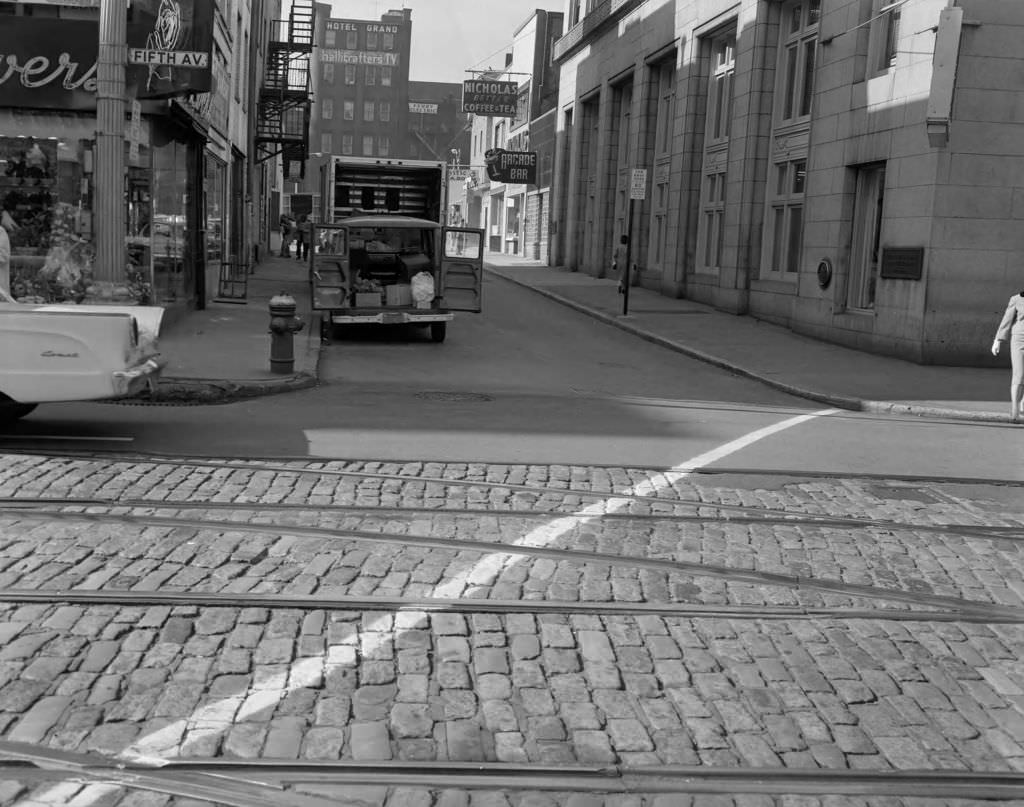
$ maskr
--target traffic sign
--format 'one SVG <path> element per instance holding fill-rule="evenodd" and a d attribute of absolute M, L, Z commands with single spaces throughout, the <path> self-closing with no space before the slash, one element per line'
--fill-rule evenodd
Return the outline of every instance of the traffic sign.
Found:
<path fill-rule="evenodd" d="M 630 191 L 629 196 L 630 200 L 644 200 L 646 197 L 647 173 L 646 169 L 635 169 L 631 169 L 630 182 Z"/>

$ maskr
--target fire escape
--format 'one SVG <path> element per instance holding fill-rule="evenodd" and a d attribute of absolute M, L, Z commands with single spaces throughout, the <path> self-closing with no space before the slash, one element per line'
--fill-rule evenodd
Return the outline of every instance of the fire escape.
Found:
<path fill-rule="evenodd" d="M 276 21 L 279 39 L 273 39 L 268 44 L 268 54 L 262 86 L 260 90 L 255 140 L 259 162 L 281 154 L 285 180 L 301 180 L 305 174 L 305 164 L 309 151 L 309 131 L 311 100 L 310 68 L 314 39 L 314 21 L 315 13 L 313 0 L 292 0 L 289 19 Z"/>

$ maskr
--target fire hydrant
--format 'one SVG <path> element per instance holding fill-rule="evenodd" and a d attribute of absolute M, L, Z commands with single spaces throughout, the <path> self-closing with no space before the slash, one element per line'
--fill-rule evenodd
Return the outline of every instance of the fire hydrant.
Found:
<path fill-rule="evenodd" d="M 271 372 L 285 374 L 292 373 L 294 369 L 294 351 L 293 347 L 294 335 L 305 327 L 305 323 L 295 315 L 297 305 L 295 299 L 286 293 L 282 292 L 269 300 L 271 344 L 270 363 Z"/>

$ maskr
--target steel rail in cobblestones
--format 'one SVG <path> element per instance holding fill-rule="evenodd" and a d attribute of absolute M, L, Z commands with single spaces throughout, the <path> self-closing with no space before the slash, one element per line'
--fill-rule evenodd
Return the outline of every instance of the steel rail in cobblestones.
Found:
<path fill-rule="evenodd" d="M 646 793 L 899 796 L 958 798 L 988 800 L 1024 797 L 1024 772 L 994 772 L 931 770 L 892 771 L 659 765 L 655 766 L 540 766 L 503 763 L 439 762 L 435 764 L 397 761 L 373 764 L 359 762 L 263 760 L 253 765 L 250 760 L 211 759 L 207 760 L 170 760 L 165 768 L 200 772 L 229 771 L 291 785 L 336 783 L 486 789 Z"/>
<path fill-rule="evenodd" d="M 1002 487 L 1024 487 L 1024 481 L 975 477 L 925 476 L 914 474 L 885 473 L 820 471 L 783 468 L 741 467 L 716 465 L 684 468 L 690 474 L 702 476 L 756 475 L 793 477 L 804 479 L 857 479 L 889 481 L 996 485 Z M 146 454 L 129 454 L 119 451 L 77 451 L 73 450 L 47 451 L 35 447 L 23 449 L 4 447 L 1 455 L 34 456 L 44 458 L 97 460 L 117 462 L 198 466 L 235 467 L 223 461 L 150 452 Z M 275 465 L 256 465 L 251 463 L 266 463 L 266 457 L 237 464 L 238 469 L 257 470 L 280 467 L 280 462 L 311 463 L 345 462 L 350 463 L 381 462 L 376 459 L 314 458 L 306 456 L 275 457 Z M 632 465 L 630 469 L 655 475 L 664 474 L 667 469 L 659 466 L 642 466 Z M 577 466 L 601 469 L 620 469 L 622 465 L 591 462 Z M 539 463 L 489 463 L 480 462 L 468 464 L 493 464 L 505 467 L 532 466 Z M 395 461 L 390 464 L 436 464 L 423 460 Z M 414 480 L 427 478 L 399 475 L 401 479 Z M 374 472 L 360 472 L 372 477 Z M 455 481 L 436 477 L 438 481 Z M 294 472 L 293 466 L 283 466 Z M 489 483 L 500 487 L 502 483 Z M 336 469 L 328 469 L 331 474 Z"/>
<path fill-rule="evenodd" d="M 571 518 L 575 513 L 550 510 L 497 510 L 489 508 L 472 508 L 326 504 L 316 504 L 296 502 L 270 503 L 203 500 L 170 500 L 126 498 L 30 497 L 0 497 L 0 509 L 43 507 L 98 507 L 167 510 L 186 510 L 302 511 L 386 514 L 390 516 L 437 515 L 487 517 L 514 519 Z M 727 516 L 653 513 L 645 514 L 615 513 L 602 513 L 585 516 L 589 521 L 672 521 L 701 524 L 722 522 L 738 525 L 795 525 L 800 527 L 874 529 L 936 533 L 989 540 L 1024 541 L 1024 527 L 1008 527 L 959 524 L 918 524 L 872 519 L 823 517 L 812 515 L 805 519 L 794 514 L 781 517 L 763 516 Z"/>
<path fill-rule="evenodd" d="M 693 766 L 556 766 L 444 761 L 435 763 L 393 761 L 374 763 L 341 760 L 227 759 L 176 759 L 136 762 L 124 758 L 73 754 L 66 760 L 42 747 L 36 755 L 24 750 L 20 757 L 44 768 L 31 777 L 39 781 L 78 777 L 183 796 L 218 791 L 217 802 L 245 807 L 279 806 L 284 798 L 289 805 L 323 805 L 328 802 L 296 792 L 295 787 L 345 786 L 424 787 L 436 790 L 484 790 L 512 792 L 533 791 L 603 794 L 692 794 L 802 796 L 901 796 L 990 801 L 1024 797 L 1024 773 L 932 770 L 875 771 L 871 770 Z M 13 765 L 0 761 L 0 769 L 20 770 L 30 778 L 22 760 Z M 248 793 L 250 801 L 235 800 Z"/>
<path fill-rule="evenodd" d="M 150 791 L 236 807 L 280 807 L 284 802 L 290 807 L 338 807 L 337 801 L 283 790 L 284 785 L 244 779 L 240 776 L 226 777 L 214 771 L 156 768 L 152 766 L 130 765 L 117 758 L 63 751 L 26 743 L 0 740 L 0 770 L 6 771 L 11 779 L 27 781 L 67 781 L 98 784 L 108 784 L 131 789 Z"/>
<path fill-rule="evenodd" d="M 685 499 L 568 487 L 541 486 L 518 483 L 417 476 L 381 472 L 326 468 L 307 468 L 275 463 L 255 463 L 144 457 L 115 454 L 48 454 L 32 451 L 28 456 L 58 457 L 66 459 L 91 459 L 114 462 L 235 470 L 240 471 L 378 479 L 428 485 L 487 488 L 538 494 L 556 494 L 590 499 L 635 501 L 641 503 L 712 509 L 724 512 L 763 513 L 773 516 L 798 518 L 808 522 L 815 521 L 828 522 L 838 517 L 832 515 Z M 877 526 L 886 529 L 889 522 L 855 518 L 857 526 Z M 672 473 L 705 473 L 700 467 L 682 467 L 672 469 Z M 669 471 L 651 471 L 654 477 L 663 476 Z M 913 525 L 914 529 L 936 525 Z M 568 516 L 574 515 L 567 512 L 561 515 Z M 835 473 L 828 478 L 838 478 Z M 895 477 L 883 476 L 884 480 Z"/>
<path fill-rule="evenodd" d="M 175 518 L 145 515 L 102 514 L 11 508 L 5 512 L 16 513 L 21 519 L 73 521 L 129 525 L 139 527 L 187 528 L 220 532 L 244 532 L 337 540 L 341 539 L 461 551 L 541 557 L 565 561 L 634 568 L 638 567 L 725 579 L 731 582 L 830 592 L 876 600 L 886 600 L 991 617 L 998 620 L 1018 621 L 1024 614 L 1024 607 L 998 605 L 949 596 L 912 592 L 822 578 L 812 578 L 769 572 L 750 571 L 697 562 L 618 555 L 588 551 L 418 535 L 345 529 L 341 530 L 287 525 L 252 524 L 216 520 Z"/>
<path fill-rule="evenodd" d="M 841 620 L 868 619 L 910 622 L 948 622 L 994 624 L 1024 624 L 1024 614 L 1000 617 L 957 611 L 920 611 L 889 609 L 822 608 L 791 606 L 737 606 L 682 603 L 621 603 L 586 601 L 518 600 L 462 598 L 347 596 L 197 592 L 153 592 L 118 589 L 87 590 L 71 589 L 32 589 L 0 588 L 0 603 L 153 606 L 249 607 L 315 611 L 319 610 L 411 612 L 482 613 L 506 614 L 515 613 L 614 616 L 659 616 L 693 619 L 709 618 L 771 620 L 826 619 Z"/>

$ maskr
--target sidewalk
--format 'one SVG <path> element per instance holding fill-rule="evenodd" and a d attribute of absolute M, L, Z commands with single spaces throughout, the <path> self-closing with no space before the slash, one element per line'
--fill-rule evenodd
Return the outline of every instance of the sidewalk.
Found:
<path fill-rule="evenodd" d="M 167 361 L 155 397 L 162 400 L 216 401 L 296 390 L 316 386 L 320 343 L 318 319 L 311 315 L 308 279 L 305 263 L 275 256 L 265 256 L 248 277 L 246 299 L 235 302 L 209 302 L 205 310 L 191 312 L 162 329 L 159 339 L 159 351 Z M 305 323 L 305 328 L 294 336 L 294 369 L 290 374 L 278 374 L 270 370 L 269 300 L 282 292 L 294 298 L 297 305 L 296 315 Z"/>
<path fill-rule="evenodd" d="M 1007 423 L 1010 369 L 993 369 L 925 366 L 824 343 L 750 317 L 732 315 L 690 300 L 674 299 L 637 286 L 630 289 L 629 316 L 622 317 L 623 298 L 616 293 L 616 282 L 509 256 L 488 255 L 487 271 L 639 337 L 804 398 L 845 409 Z M 317 318 L 312 315 L 304 263 L 266 255 L 249 278 L 245 303 L 210 302 L 206 310 L 193 312 L 165 328 L 160 338 L 160 350 L 168 362 L 156 396 L 163 400 L 211 401 L 274 393 L 316 386 L 320 344 Z M 297 315 L 307 324 L 294 341 L 295 372 L 283 376 L 270 372 L 269 299 L 280 292 L 290 294 L 297 302 Z"/>
<path fill-rule="evenodd" d="M 617 281 L 546 266 L 532 260 L 492 254 L 486 260 L 490 272 L 642 338 L 801 397 L 846 409 L 1008 423 L 1010 369 L 1008 359 L 1006 369 L 924 366 L 825 343 L 747 316 L 736 316 L 690 300 L 670 298 L 637 286 L 630 288 L 628 316 L 622 317 L 623 298 L 616 291 Z"/>

